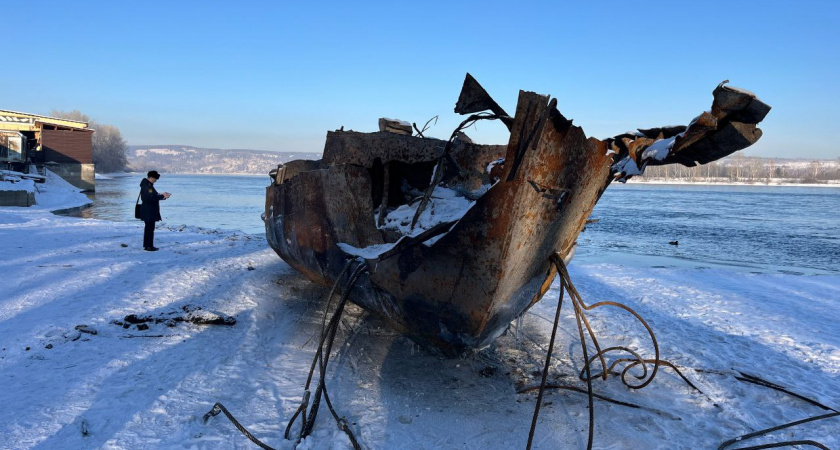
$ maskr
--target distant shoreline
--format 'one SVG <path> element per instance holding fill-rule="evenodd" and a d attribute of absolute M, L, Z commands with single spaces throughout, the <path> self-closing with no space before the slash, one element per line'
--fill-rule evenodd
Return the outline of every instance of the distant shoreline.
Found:
<path fill-rule="evenodd" d="M 785 182 L 756 182 L 752 183 L 746 182 L 718 181 L 691 181 L 667 179 L 641 179 L 641 176 L 629 179 L 628 184 L 672 185 L 686 185 L 709 186 L 744 186 L 767 187 L 803 187 L 826 188 L 840 188 L 840 181 L 834 180 L 824 183 L 807 183 Z"/>

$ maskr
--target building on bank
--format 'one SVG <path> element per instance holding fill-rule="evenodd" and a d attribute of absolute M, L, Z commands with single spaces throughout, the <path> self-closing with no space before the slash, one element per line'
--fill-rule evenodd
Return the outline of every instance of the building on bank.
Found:
<path fill-rule="evenodd" d="M 95 190 L 94 169 L 92 158 L 92 137 L 94 130 L 89 128 L 86 122 L 64 119 L 5 110 L 0 110 L 0 168 L 26 173 L 30 172 L 33 165 L 42 176 L 47 168 L 80 189 Z"/>

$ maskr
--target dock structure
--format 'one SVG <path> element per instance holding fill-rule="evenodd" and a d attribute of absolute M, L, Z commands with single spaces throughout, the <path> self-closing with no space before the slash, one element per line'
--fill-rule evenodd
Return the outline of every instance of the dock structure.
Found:
<path fill-rule="evenodd" d="M 32 165 L 36 167 L 39 173 L 43 174 L 46 167 L 76 187 L 86 190 L 95 190 L 95 174 L 92 156 L 92 137 L 94 130 L 85 122 L 12 111 L 0 109 L 0 169 L 14 170 L 24 173 L 30 173 Z"/>

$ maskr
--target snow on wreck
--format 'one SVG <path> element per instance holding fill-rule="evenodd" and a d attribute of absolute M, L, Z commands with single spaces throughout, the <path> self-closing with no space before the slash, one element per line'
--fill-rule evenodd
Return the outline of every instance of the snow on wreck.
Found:
<path fill-rule="evenodd" d="M 589 137 L 556 109 L 556 100 L 533 92 L 520 91 L 514 116 L 507 114 L 468 73 L 454 112 L 469 115 L 447 141 L 425 138 L 419 130 L 413 137 L 409 123 L 381 118 L 380 132 L 368 133 L 341 130 L 328 132 L 322 160 L 294 160 L 271 171 L 272 183 L 267 189 L 264 217 L 268 243 L 286 262 L 314 282 L 326 285 L 351 283 L 350 300 L 377 315 L 419 343 L 451 355 L 486 346 L 546 293 L 557 271 L 549 259 L 556 253 L 568 261 L 573 254 L 576 240 L 600 196 L 612 181 L 624 181 L 643 172 L 646 166 L 677 163 L 689 166 L 711 162 L 754 144 L 762 134 L 756 126 L 771 109 L 751 93 L 720 84 L 714 91 L 712 108 L 686 125 L 644 129 L 603 140 Z M 480 145 L 472 143 L 461 131 L 477 120 L 500 120 L 511 131 L 508 145 Z M 349 266 L 363 266 L 352 284 Z"/>

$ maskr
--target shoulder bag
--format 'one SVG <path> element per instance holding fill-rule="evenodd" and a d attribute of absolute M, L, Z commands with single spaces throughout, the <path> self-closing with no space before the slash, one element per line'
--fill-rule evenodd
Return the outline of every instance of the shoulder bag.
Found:
<path fill-rule="evenodd" d="M 134 216 L 137 219 L 141 219 L 141 205 L 139 202 L 140 198 L 140 194 L 138 194 L 138 196 L 137 201 L 135 205 Z"/>

